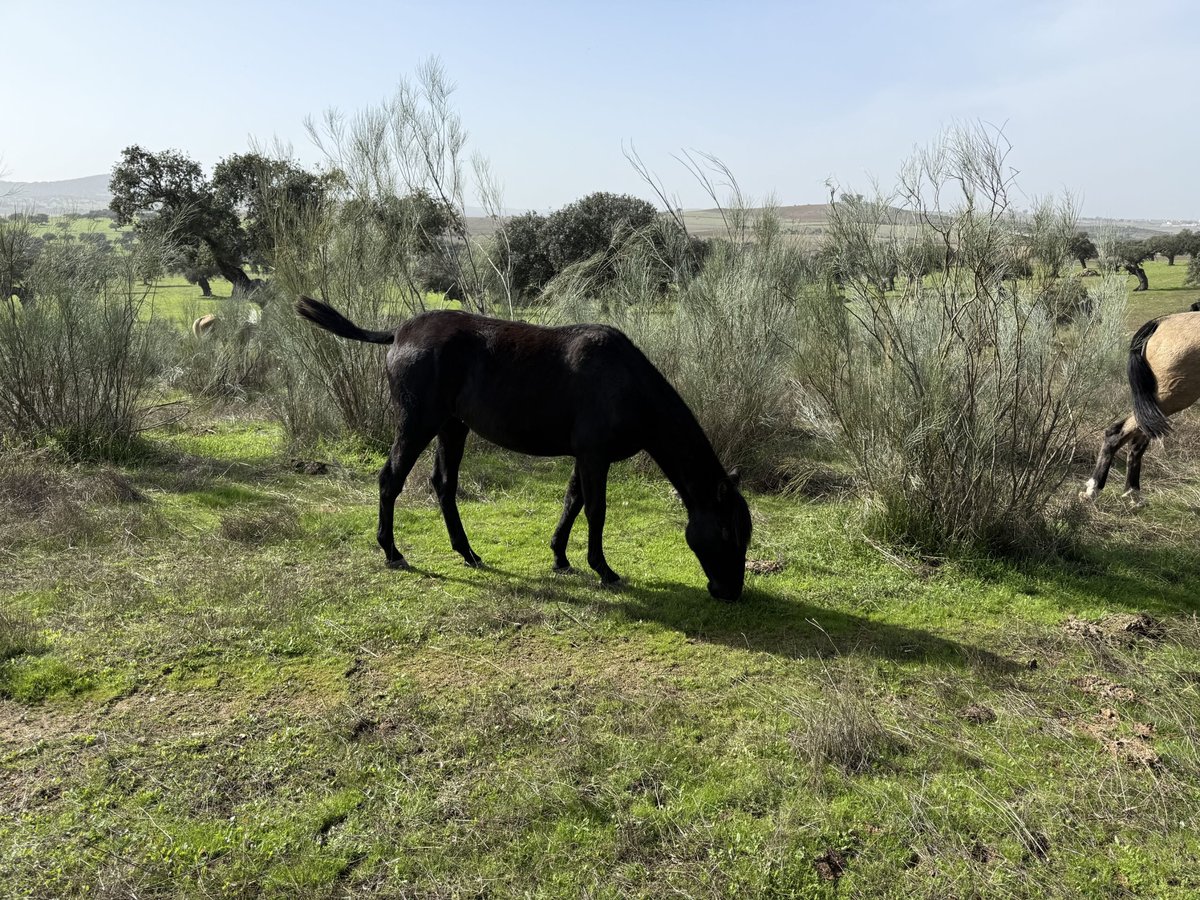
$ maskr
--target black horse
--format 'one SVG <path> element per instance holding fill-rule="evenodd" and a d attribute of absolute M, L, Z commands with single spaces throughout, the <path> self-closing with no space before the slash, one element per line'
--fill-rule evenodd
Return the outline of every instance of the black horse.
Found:
<path fill-rule="evenodd" d="M 676 488 L 689 514 L 685 538 L 707 574 L 709 592 L 718 599 L 735 600 L 742 592 L 751 525 L 749 509 L 736 487 L 736 473 L 726 474 L 696 418 L 665 378 L 626 336 L 614 328 L 598 325 L 544 327 L 451 311 L 426 312 L 407 320 L 393 332 L 363 330 L 326 304 L 303 296 L 296 305 L 298 315 L 341 337 L 390 346 L 385 364 L 397 420 L 395 441 L 380 475 L 379 541 L 391 568 L 409 567 L 394 541 L 394 504 L 416 459 L 436 436 L 438 445 L 432 479 L 453 548 L 473 567 L 481 562 L 469 545 L 456 504 L 457 478 L 467 435 L 471 429 L 499 446 L 535 456 L 575 456 L 575 466 L 566 491 L 562 515 L 551 541 L 557 570 L 570 568 L 565 551 L 574 520 L 584 507 L 589 526 L 588 563 L 606 584 L 620 581 L 605 559 L 601 542 L 606 512 L 606 484 L 610 464 L 645 449 Z"/>

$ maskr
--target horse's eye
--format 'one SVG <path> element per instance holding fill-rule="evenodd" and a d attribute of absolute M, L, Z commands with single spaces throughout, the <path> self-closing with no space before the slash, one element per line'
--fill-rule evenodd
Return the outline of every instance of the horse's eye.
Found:
<path fill-rule="evenodd" d="M 731 531 L 727 528 L 721 528 L 721 535 L 723 540 L 728 541 L 731 539 Z"/>

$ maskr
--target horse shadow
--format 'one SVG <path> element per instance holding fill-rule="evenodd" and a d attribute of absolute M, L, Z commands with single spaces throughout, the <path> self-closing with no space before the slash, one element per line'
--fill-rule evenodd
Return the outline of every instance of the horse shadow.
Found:
<path fill-rule="evenodd" d="M 903 663 L 948 665 L 988 670 L 999 673 L 1014 673 L 1024 666 L 984 648 L 947 638 L 921 628 L 889 623 L 850 612 L 811 604 L 793 595 L 775 592 L 761 585 L 748 588 L 739 602 L 728 604 L 716 603 L 701 589 L 663 582 L 646 582 L 628 586 L 615 604 L 627 619 L 654 622 L 677 631 L 695 640 L 792 659 L 867 656 Z"/>
<path fill-rule="evenodd" d="M 1010 675 L 1024 669 L 1024 664 L 981 647 L 940 636 L 924 629 L 884 622 L 847 611 L 812 605 L 790 594 L 778 593 L 760 585 L 748 587 L 740 600 L 728 604 L 715 600 L 703 589 L 672 581 L 638 580 L 609 587 L 592 585 L 580 592 L 579 581 L 591 581 L 592 573 L 577 569 L 531 577 L 486 563 L 479 569 L 503 582 L 505 587 L 538 604 L 558 603 L 587 608 L 596 615 L 634 622 L 653 622 L 699 642 L 797 660 L 846 656 L 867 656 L 901 663 L 946 665 Z M 413 572 L 429 578 L 479 586 L 479 580 L 414 568 Z"/>

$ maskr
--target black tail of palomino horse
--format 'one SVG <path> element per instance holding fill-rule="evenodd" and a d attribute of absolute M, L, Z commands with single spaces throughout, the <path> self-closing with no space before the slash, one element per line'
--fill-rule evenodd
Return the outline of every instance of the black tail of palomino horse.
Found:
<path fill-rule="evenodd" d="M 742 592 L 752 518 L 732 474 L 726 473 L 694 416 L 670 384 L 622 332 L 602 325 L 579 325 L 550 328 L 450 311 L 427 312 L 407 320 L 393 332 L 364 330 L 327 305 L 302 296 L 296 305 L 298 315 L 343 338 L 387 345 L 386 371 L 396 415 L 396 436 L 381 474 L 378 539 L 391 568 L 409 567 L 394 541 L 394 505 L 417 458 L 436 437 L 438 442 L 432 480 L 453 548 L 473 567 L 480 564 L 463 528 L 456 502 L 458 472 L 468 433 L 472 430 L 499 446 L 531 455 L 575 457 L 575 467 L 566 490 L 561 518 L 550 542 L 556 570 L 570 569 L 566 551 L 572 525 L 582 509 L 588 521 L 588 563 L 606 584 L 620 580 L 604 558 L 602 537 L 606 514 L 606 484 L 610 464 L 645 449 L 675 487 L 687 509 L 686 539 L 707 575 L 709 592 L 719 599 L 736 600 Z"/>
<path fill-rule="evenodd" d="M 1125 496 L 1135 507 L 1142 504 L 1140 479 L 1143 454 L 1153 439 L 1165 437 L 1171 430 L 1170 416 L 1194 404 L 1200 397 L 1200 315 L 1194 307 L 1191 311 L 1169 315 L 1145 323 L 1131 339 L 1128 363 L 1128 379 L 1131 393 L 1132 413 L 1111 423 L 1105 431 L 1094 472 L 1080 496 L 1084 499 L 1094 499 L 1104 487 L 1116 453 L 1126 444 L 1130 444 L 1127 466 Z"/>

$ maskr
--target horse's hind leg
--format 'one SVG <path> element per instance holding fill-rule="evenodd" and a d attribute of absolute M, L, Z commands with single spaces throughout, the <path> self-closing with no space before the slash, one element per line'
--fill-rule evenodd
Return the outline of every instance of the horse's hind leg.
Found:
<path fill-rule="evenodd" d="M 1087 483 L 1084 491 L 1080 493 L 1080 498 L 1086 500 L 1094 500 L 1104 487 L 1116 453 L 1120 448 L 1137 434 L 1141 433 L 1133 416 L 1116 420 L 1105 430 L 1094 473 Z"/>
<path fill-rule="evenodd" d="M 469 429 L 461 420 L 455 418 L 448 421 L 439 433 L 437 449 L 431 483 L 437 496 L 453 549 L 463 557 L 467 565 L 474 567 L 481 565 L 482 560 L 472 549 L 462 524 L 456 501 L 459 471 Z"/>
<path fill-rule="evenodd" d="M 603 549 L 603 532 L 606 515 L 606 499 L 607 477 L 609 466 L 608 461 L 590 460 L 577 460 L 577 470 L 579 474 L 588 526 L 588 563 L 595 570 L 604 584 L 612 584 L 620 581 L 620 576 L 610 568 L 606 561 Z"/>
<path fill-rule="evenodd" d="M 414 464 L 436 433 L 436 429 L 405 415 L 398 426 L 396 434 L 389 456 L 379 475 L 380 495 L 377 541 L 385 553 L 388 568 L 407 569 L 409 565 L 396 546 L 394 538 L 394 505 Z"/>
<path fill-rule="evenodd" d="M 552 537 L 550 545 L 555 558 L 554 569 L 560 571 L 565 571 L 571 568 L 566 552 L 570 535 L 574 522 L 583 506 L 583 497 L 580 481 L 578 465 L 576 464 L 568 483 L 564 497 L 562 514 Z"/>
<path fill-rule="evenodd" d="M 1135 509 L 1140 508 L 1145 505 L 1140 492 L 1141 469 L 1143 456 L 1151 441 L 1150 437 L 1139 431 L 1130 448 L 1126 470 L 1126 489 L 1123 497 L 1128 500 Z"/>

